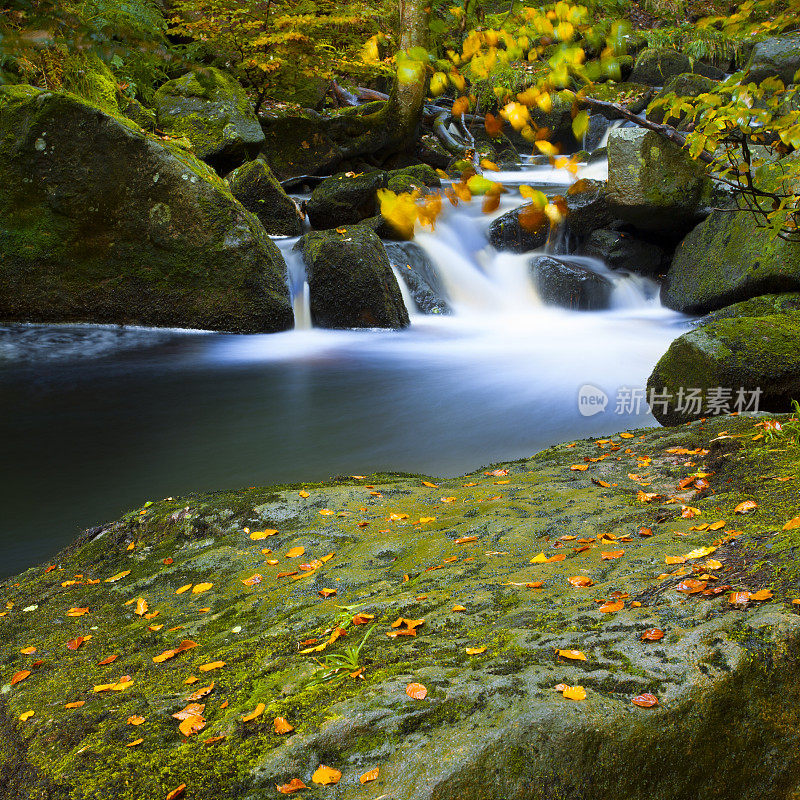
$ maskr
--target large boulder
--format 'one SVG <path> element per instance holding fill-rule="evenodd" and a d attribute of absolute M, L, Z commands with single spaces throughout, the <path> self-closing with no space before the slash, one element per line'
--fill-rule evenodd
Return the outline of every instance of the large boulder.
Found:
<path fill-rule="evenodd" d="M 262 129 L 244 90 L 234 78 L 218 69 L 210 67 L 188 73 L 161 86 L 156 93 L 154 102 L 159 129 L 170 135 L 187 138 L 191 143 L 195 154 L 223 174 L 256 155 L 265 139 Z"/>
<path fill-rule="evenodd" d="M 301 782 L 310 788 L 294 797 L 358 800 L 656 800 L 756 798 L 790 800 L 800 788 L 797 760 L 800 728 L 800 620 L 790 601 L 799 595 L 797 530 L 780 530 L 797 512 L 797 482 L 756 479 L 796 474 L 796 449 L 762 446 L 757 419 L 730 417 L 675 429 L 643 429 L 627 440 L 597 428 L 591 437 L 497 467 L 503 486 L 484 467 L 467 476 L 443 478 L 393 473 L 304 485 L 242 488 L 158 500 L 86 534 L 51 560 L 3 581 L 0 768 L 4 800 L 163 800 L 185 783 L 185 800 L 283 798 L 274 787 Z M 724 519 L 738 531 L 734 538 L 696 523 Z M 675 490 L 707 472 L 712 491 Z M 732 605 L 725 584 L 740 592 L 772 591 Z M 265 563 L 257 531 L 268 529 L 273 556 Z M 637 502 L 632 472 L 643 473 L 640 480 L 650 502 Z M 323 787 L 312 778 L 322 763 L 335 781 Z M 147 621 L 130 602 L 140 598 L 157 617 Z M 658 705 L 641 709 L 631 700 L 652 692 Z M 683 555 L 686 565 L 664 569 L 664 555 Z M 742 499 L 758 506 L 750 515 L 733 514 Z M 680 517 L 683 498 L 703 516 Z M 179 726 L 192 702 L 198 718 Z M 386 425 L 402 423 L 387 406 Z M 297 547 L 302 559 L 284 558 Z M 364 435 L 380 440 L 380 428 Z"/>
<path fill-rule="evenodd" d="M 425 314 L 449 314 L 451 311 L 444 288 L 435 266 L 423 248 L 414 242 L 392 243 L 385 244 L 386 252 L 391 265 L 406 285 L 419 311 Z"/>
<path fill-rule="evenodd" d="M 756 44 L 745 69 L 745 79 L 749 82 L 759 83 L 769 77 L 776 77 L 781 79 L 785 84 L 794 83 L 796 74 L 800 68 L 800 32 L 768 38 Z"/>
<path fill-rule="evenodd" d="M 294 202 L 286 193 L 266 162 L 260 158 L 245 163 L 232 172 L 227 178 L 232 194 L 248 210 L 256 214 L 267 232 L 272 235 L 299 236 L 303 231 L 303 223 L 297 207 Z"/>
<path fill-rule="evenodd" d="M 611 227 L 594 230 L 577 250 L 579 254 L 601 259 L 611 270 L 622 270 L 652 277 L 663 274 L 669 266 L 670 260 L 668 253 L 661 245 L 647 240 L 626 230 Z"/>
<path fill-rule="evenodd" d="M 716 68 L 699 61 L 692 61 L 688 55 L 669 48 L 646 48 L 638 55 L 630 78 L 631 82 L 637 82 L 651 86 L 663 86 L 672 78 L 682 73 L 688 73 L 692 72 L 715 79 L 724 78 L 724 73 Z"/>
<path fill-rule="evenodd" d="M 541 300 L 547 305 L 553 305 L 576 310 L 595 310 L 608 308 L 613 290 L 613 285 L 608 278 L 594 271 L 585 265 L 568 259 L 556 258 L 551 256 L 541 255 L 530 260 L 529 269 L 536 290 Z"/>
<path fill-rule="evenodd" d="M 671 94 L 681 97 L 688 97 L 693 98 L 713 90 L 718 82 L 712 79 L 696 73 L 687 72 L 672 77 L 655 96 L 647 111 L 648 119 L 659 123 L 663 123 L 666 115 L 665 106 L 653 107 L 653 104 Z M 668 123 L 677 127 L 686 117 L 686 113 L 682 113 L 677 117 L 671 116 Z"/>
<path fill-rule="evenodd" d="M 306 266 L 310 297 L 311 320 L 315 326 L 326 328 L 403 328 L 409 324 L 409 317 L 403 301 L 399 286 L 390 266 L 384 246 L 373 231 L 362 225 L 336 231 L 313 232 L 305 235 L 298 243 Z"/>
<path fill-rule="evenodd" d="M 248 332 L 284 330 L 293 324 L 282 256 L 257 219 L 239 204 L 213 171 L 182 148 L 166 145 L 121 118 L 112 117 L 73 95 L 20 86 L 0 87 L 0 319 L 45 322 L 63 321 L 174 326 Z"/>
<path fill-rule="evenodd" d="M 751 410 L 787 412 L 791 401 L 800 397 L 800 311 L 792 310 L 760 316 L 747 316 L 749 312 L 769 311 L 770 301 L 759 307 L 731 309 L 728 316 L 702 325 L 676 339 L 654 369 L 648 381 L 648 389 L 661 394 L 661 401 L 653 405 L 653 413 L 662 424 L 678 424 L 716 413 Z M 697 405 L 690 403 L 686 393 L 697 389 Z M 754 393 L 758 393 L 758 404 L 753 406 Z"/>
<path fill-rule="evenodd" d="M 686 151 L 652 131 L 634 127 L 613 130 L 608 139 L 608 171 L 607 198 L 614 216 L 643 230 L 677 232 L 688 230 L 697 219 L 698 214 L 711 190 L 711 184 L 702 165 L 692 159 Z"/>
<path fill-rule="evenodd" d="M 545 216 L 531 213 L 531 205 L 526 205 L 501 215 L 491 222 L 488 229 L 489 242 L 498 250 L 516 253 L 525 253 L 542 248 L 547 241 L 550 230 L 550 225 L 548 220 Z"/>
<path fill-rule="evenodd" d="M 678 247 L 661 290 L 661 298 L 664 305 L 685 313 L 701 314 L 763 294 L 800 291 L 800 242 L 770 235 L 769 229 L 759 226 L 759 220 L 748 210 L 729 210 L 714 211 L 685 237 Z M 757 184 L 768 190 L 775 187 L 783 168 L 778 164 L 762 167 L 756 175 Z"/>

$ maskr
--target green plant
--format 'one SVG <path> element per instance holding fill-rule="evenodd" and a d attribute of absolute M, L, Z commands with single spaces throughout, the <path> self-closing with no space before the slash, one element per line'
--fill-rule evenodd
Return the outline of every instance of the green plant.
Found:
<path fill-rule="evenodd" d="M 309 682 L 309 686 L 316 686 L 324 683 L 337 684 L 346 679 L 347 676 L 361 669 L 360 660 L 360 653 L 367 640 L 377 626 L 373 624 L 366 632 L 360 643 L 357 645 L 345 648 L 342 653 L 334 653 L 326 655 L 323 659 L 316 659 L 320 667 L 314 674 Z"/>
<path fill-rule="evenodd" d="M 765 442 L 770 443 L 787 439 L 793 444 L 800 445 L 800 402 L 792 399 L 791 404 L 792 413 L 795 415 L 790 419 L 782 423 L 775 420 L 766 420 L 763 424 Z"/>

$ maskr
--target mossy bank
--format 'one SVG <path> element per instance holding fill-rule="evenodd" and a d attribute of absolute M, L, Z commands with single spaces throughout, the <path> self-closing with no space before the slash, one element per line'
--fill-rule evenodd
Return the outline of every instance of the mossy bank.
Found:
<path fill-rule="evenodd" d="M 9 799 L 163 798 L 182 783 L 194 799 L 279 797 L 275 787 L 297 777 L 308 785 L 304 798 L 424 800 L 566 800 L 797 797 L 800 712 L 791 700 L 800 689 L 800 620 L 791 601 L 800 594 L 797 556 L 798 530 L 781 530 L 798 513 L 798 445 L 787 437 L 768 440 L 758 418 L 729 417 L 672 429 L 649 430 L 557 446 L 529 459 L 485 468 L 461 478 L 442 480 L 400 474 L 337 478 L 328 483 L 207 494 L 157 501 L 89 532 L 56 559 L 0 584 L 3 675 L 0 705 L 0 794 Z M 202 702 L 205 728 L 183 737 L 173 716 L 193 692 L 213 684 Z M 320 661 L 364 641 L 355 669 L 328 683 L 319 680 Z M 728 592 L 771 590 L 772 599 L 733 606 Z M 325 787 L 311 781 L 320 763 L 342 771 L 340 783 Z M 560 683 L 584 686 L 587 699 L 573 702 L 554 688 Z M 660 706 L 640 709 L 630 701 L 644 691 L 657 695 Z M 187 640 L 197 645 L 156 663 L 153 658 Z M 425 685 L 428 697 L 414 700 L 405 691 L 411 681 Z M 281 736 L 272 729 L 275 717 L 287 719 L 295 730 Z M 659 641 L 642 641 L 642 632 L 655 627 L 665 632 Z M 558 658 L 559 649 L 582 651 L 587 660 Z M 378 766 L 379 779 L 362 785 L 358 777 Z M 397 619 L 415 620 L 416 635 L 387 636 L 411 628 Z M 687 578 L 705 584 L 696 594 L 685 594 Z M 758 505 L 749 515 L 734 511 L 746 499 Z M 581 589 L 566 580 L 577 575 L 593 583 Z M 262 703 L 263 714 L 243 722 Z"/>

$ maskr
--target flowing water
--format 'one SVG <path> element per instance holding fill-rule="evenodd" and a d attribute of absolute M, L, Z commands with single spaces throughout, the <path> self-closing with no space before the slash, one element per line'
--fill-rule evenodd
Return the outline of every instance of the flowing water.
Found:
<path fill-rule="evenodd" d="M 496 215 L 481 215 L 479 202 L 445 211 L 434 232 L 421 232 L 417 239 L 434 263 L 455 312 L 452 316 L 423 316 L 411 308 L 412 325 L 406 331 L 312 329 L 303 267 L 292 240 L 278 241 L 287 259 L 297 325 L 293 332 L 246 336 L 102 326 L 11 326 L 0 329 L 0 409 L 3 473 L 0 479 L 0 574 L 9 574 L 48 558 L 85 527 L 108 521 L 146 501 L 193 491 L 327 478 L 333 475 L 397 470 L 454 475 L 494 461 L 527 456 L 554 442 L 656 423 L 644 409 L 616 407 L 619 390 L 643 387 L 652 366 L 689 321 L 659 306 L 655 285 L 641 278 L 613 275 L 599 261 L 587 260 L 586 265 L 612 278 L 615 286 L 609 311 L 579 312 L 543 306 L 526 275 L 528 257 L 496 252 L 487 244 L 486 229 L 491 218 L 523 201 L 511 190 Z M 511 188 L 524 182 L 554 193 L 564 191 L 569 175 L 545 166 L 495 176 Z M 608 399 L 606 409 L 587 417 L 579 412 L 578 395 L 582 393 Z"/>

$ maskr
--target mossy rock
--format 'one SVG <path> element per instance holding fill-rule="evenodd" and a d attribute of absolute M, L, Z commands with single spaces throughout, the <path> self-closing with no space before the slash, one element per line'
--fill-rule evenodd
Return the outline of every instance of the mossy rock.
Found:
<path fill-rule="evenodd" d="M 598 100 L 625 106 L 631 112 L 637 114 L 642 112 L 647 106 L 653 95 L 653 88 L 642 83 L 630 82 L 610 82 L 592 85 L 581 90 L 582 95 Z M 611 120 L 622 119 L 619 114 L 611 110 L 604 109 L 599 113 Z"/>
<path fill-rule="evenodd" d="M 224 174 L 249 159 L 255 157 L 266 139 L 244 89 L 233 77 L 216 68 L 209 67 L 188 73 L 161 86 L 156 93 L 154 102 L 159 128 L 171 136 L 188 138 L 197 156 L 213 166 L 220 174 Z"/>
<path fill-rule="evenodd" d="M 224 182 L 205 164 L 175 145 L 166 145 L 121 116 L 115 118 L 76 96 L 22 86 L 0 87 L 0 317 L 8 321 L 119 323 L 251 332 L 284 330 L 293 324 L 282 256 L 256 219 L 233 198 Z"/>
<path fill-rule="evenodd" d="M 388 793 L 399 800 L 565 799 L 686 800 L 688 795 L 719 800 L 748 796 L 789 800 L 800 790 L 800 709 L 790 700 L 800 692 L 800 620 L 790 601 L 800 593 L 797 530 L 780 530 L 798 512 L 797 482 L 757 479 L 795 476 L 799 451 L 785 440 L 764 447 L 755 419 L 728 417 L 674 429 L 649 429 L 557 446 L 528 459 L 487 467 L 463 477 L 437 479 L 400 473 L 338 478 L 328 483 L 244 489 L 159 500 L 89 532 L 47 563 L 0 582 L 3 616 L 0 764 L 4 800 L 162 799 L 183 783 L 191 800 L 276 797 L 275 786 L 300 778 L 311 800 L 371 800 Z M 727 595 L 681 594 L 679 584 L 709 557 L 687 556 L 686 565 L 665 566 L 665 558 L 712 546 L 717 584 L 741 591 L 771 588 L 773 600 L 735 609 Z M 679 502 L 637 500 L 643 461 L 648 492 L 666 498 L 689 473 L 708 472 L 713 494 L 682 493 L 701 516 L 683 519 Z M 205 686 L 202 731 L 182 737 L 174 717 Z M 360 678 L 344 670 L 325 680 L 319 666 L 359 645 Z M 339 784 L 322 787 L 311 780 L 320 763 L 342 771 Z M 396 619 L 421 620 L 414 636 L 391 637 Z M 697 531 L 698 521 L 727 520 L 739 533 Z M 585 687 L 586 700 L 571 701 L 554 688 L 560 683 Z M 643 691 L 656 694 L 660 705 L 647 710 L 630 702 Z M 624 608 L 605 614 L 596 602 L 617 592 Z M 733 508 L 745 498 L 758 504 L 754 513 L 735 517 Z M 425 699 L 409 698 L 405 688 L 414 681 L 427 687 Z M 124 690 L 93 691 L 125 676 L 132 681 Z M 170 658 L 153 660 L 184 641 L 197 644 Z M 295 726 L 288 735 L 273 731 L 276 716 Z M 580 650 L 586 660 L 559 658 L 557 650 Z M 594 585 L 578 589 L 567 580 L 584 574 Z M 378 780 L 362 785 L 358 777 L 379 766 Z M 645 629 L 664 631 L 661 641 L 642 640 Z M 374 617 L 366 626 L 353 624 L 357 611 Z M 139 597 L 148 607 L 151 620 L 135 613 Z M 30 677 L 10 686 L 13 674 L 30 668 Z M 65 643 L 79 635 L 87 639 L 73 651 Z M 540 553 L 565 559 L 530 563 Z M 295 546 L 305 549 L 301 558 L 286 557 Z M 263 714 L 244 721 L 261 703 Z"/>
<path fill-rule="evenodd" d="M 157 127 L 156 115 L 154 111 L 146 107 L 136 100 L 131 98 L 122 107 L 121 112 L 124 116 L 134 122 L 145 131 L 154 132 Z"/>
<path fill-rule="evenodd" d="M 706 323 L 724 319 L 740 317 L 761 317 L 800 311 L 800 293 L 793 293 L 762 295 L 712 312 L 705 316 L 702 321 Z"/>
<path fill-rule="evenodd" d="M 719 82 L 698 74 L 690 73 L 682 73 L 671 78 L 655 96 L 653 102 L 657 101 L 670 94 L 674 94 L 678 97 L 693 98 L 705 93 L 713 91 Z M 664 122 L 666 112 L 664 107 L 652 108 L 652 104 L 648 109 L 648 119 L 660 123 Z M 687 114 L 683 113 L 677 118 L 670 116 L 669 124 L 676 126 L 685 119 Z"/>
<path fill-rule="evenodd" d="M 261 159 L 256 159 L 240 166 L 226 177 L 233 195 L 249 211 L 253 212 L 258 217 L 267 233 L 272 235 L 299 236 L 303 231 L 303 223 L 297 207 L 292 199 L 285 192 L 265 161 Z"/>
<path fill-rule="evenodd" d="M 758 410 L 778 412 L 789 410 L 791 399 L 800 399 L 800 311 L 790 311 L 786 313 L 760 316 L 736 315 L 706 323 L 676 339 L 654 369 L 648 381 L 648 388 L 660 393 L 664 388 L 671 397 L 667 404 L 654 408 L 654 416 L 664 424 L 678 424 L 706 415 L 710 391 L 720 387 L 728 391 L 729 411 L 735 410 L 734 404 L 740 390 L 750 393 L 760 391 Z M 682 389 L 701 389 L 702 405 L 698 408 L 680 402 L 679 394 Z"/>
<path fill-rule="evenodd" d="M 388 173 L 380 171 L 365 173 L 339 173 L 325 180 L 315 188 L 306 204 L 306 211 L 312 227 L 316 229 L 329 229 L 342 225 L 355 224 L 367 218 L 375 216 L 378 210 L 377 190 L 388 186 Z"/>
<path fill-rule="evenodd" d="M 724 77 L 723 73 L 716 68 L 699 61 L 693 61 L 685 54 L 669 48 L 645 48 L 637 57 L 630 77 L 631 81 L 653 86 L 663 86 L 672 78 L 683 73 L 695 73 L 716 79 Z"/>
<path fill-rule="evenodd" d="M 646 231 L 662 231 L 677 234 L 686 232 L 696 222 L 706 197 L 710 194 L 711 184 L 702 165 L 692 159 L 686 151 L 652 131 L 636 127 L 615 129 L 608 137 L 608 170 L 607 197 L 611 212 L 615 217 Z"/>
<path fill-rule="evenodd" d="M 305 262 L 309 288 L 311 318 L 315 326 L 327 328 L 402 328 L 408 326 L 409 319 L 397 281 L 391 269 L 384 246 L 376 234 L 367 227 L 357 225 L 332 231 L 314 232 L 305 235 L 298 244 Z"/>
<path fill-rule="evenodd" d="M 749 211 L 730 210 L 715 210 L 686 236 L 677 249 L 661 291 L 663 305 L 685 313 L 701 314 L 765 294 L 800 291 L 800 242 L 770 235 L 769 229 L 760 226 L 755 216 Z M 760 168 L 756 175 L 756 185 L 768 190 L 776 188 L 784 169 L 779 162 Z"/>
<path fill-rule="evenodd" d="M 745 81 L 759 83 L 769 77 L 778 77 L 786 84 L 794 83 L 796 74 L 800 68 L 800 33 L 792 33 L 785 35 L 767 38 L 755 45 L 745 69 Z"/>

